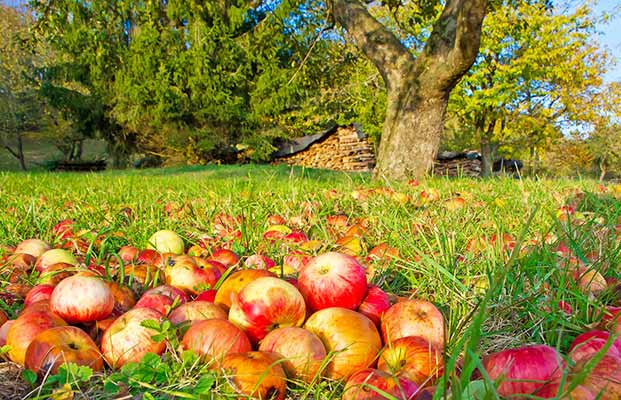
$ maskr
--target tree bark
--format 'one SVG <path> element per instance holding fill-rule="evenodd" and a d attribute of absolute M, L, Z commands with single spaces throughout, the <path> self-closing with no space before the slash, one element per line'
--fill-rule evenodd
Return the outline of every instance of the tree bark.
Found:
<path fill-rule="evenodd" d="M 448 0 L 422 52 L 416 59 L 394 34 L 372 16 L 359 0 L 331 0 L 332 11 L 336 20 L 351 36 L 356 44 L 375 65 L 383 78 L 387 89 L 387 111 L 381 138 L 375 176 L 392 179 L 405 179 L 422 176 L 430 169 L 437 153 L 450 92 L 474 62 L 478 53 L 482 23 L 487 7 L 487 0 Z"/>
<path fill-rule="evenodd" d="M 19 161 L 20 167 L 23 171 L 27 171 L 27 167 L 25 163 L 25 158 L 23 150 L 23 140 L 21 134 L 17 134 L 17 149 L 13 150 L 8 144 L 4 143 L 4 148 L 13 156 Z"/>
<path fill-rule="evenodd" d="M 606 167 L 604 163 L 600 162 L 599 165 L 600 173 L 599 177 L 599 181 L 601 182 L 603 181 L 605 177 L 607 172 Z"/>
<path fill-rule="evenodd" d="M 481 143 L 481 176 L 486 177 L 491 177 L 493 174 L 493 164 L 496 157 L 497 145 L 486 140 Z"/>

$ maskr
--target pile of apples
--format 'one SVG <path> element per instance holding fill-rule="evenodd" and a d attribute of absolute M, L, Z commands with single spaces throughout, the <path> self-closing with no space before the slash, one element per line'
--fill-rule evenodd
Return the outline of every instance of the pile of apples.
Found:
<path fill-rule="evenodd" d="M 86 266 L 67 248 L 54 248 L 39 239 L 29 239 L 19 244 L 6 259 L 12 270 L 2 298 L 7 303 L 23 300 L 24 308 L 13 321 L 0 311 L 0 346 L 8 345 L 8 358 L 43 377 L 57 372 L 61 364 L 68 362 L 88 366 L 94 370 L 117 369 L 130 362 L 138 362 L 148 353 L 162 355 L 169 351 L 193 351 L 211 368 L 224 376 L 238 394 L 259 399 L 285 399 L 288 384 L 297 381 L 313 384 L 324 378 L 345 382 L 342 398 L 346 400 L 385 399 L 388 395 L 398 399 L 428 399 L 432 397 L 439 379 L 444 373 L 444 351 L 446 332 L 444 317 L 435 305 L 425 300 L 398 298 L 368 283 L 369 270 L 354 257 L 340 252 L 327 252 L 314 256 L 293 257 L 288 263 L 295 274 L 285 278 L 277 276 L 283 270 L 267 257 L 256 254 L 243 260 L 231 250 L 193 247 L 186 252 L 182 238 L 173 231 L 160 231 L 151 236 L 146 250 L 125 246 L 118 251 L 119 262 L 104 267 L 93 264 Z M 498 394 L 508 397 L 525 394 L 551 399 L 565 392 L 567 364 L 553 347 L 536 345 L 494 353 L 484 356 L 482 374 L 499 383 Z M 573 399 L 621 398 L 621 342 L 605 331 L 592 331 L 576 338 L 569 355 L 573 365 L 569 376 L 587 365 L 592 369 L 587 378 L 570 393 Z M 157 327 L 166 320 L 178 326 L 180 349 L 171 349 L 166 340 L 157 340 Z M 266 232 L 266 239 L 309 243 L 304 233 L 274 229 Z M 38 276 L 38 284 L 32 288 L 18 281 L 25 275 Z M 136 287 L 149 288 L 138 298 Z M 616 321 L 616 314 L 610 314 L 607 322 Z"/>

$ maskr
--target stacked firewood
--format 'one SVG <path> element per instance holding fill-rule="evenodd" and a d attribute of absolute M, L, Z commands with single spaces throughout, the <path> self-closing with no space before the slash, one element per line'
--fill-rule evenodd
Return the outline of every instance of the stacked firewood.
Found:
<path fill-rule="evenodd" d="M 290 156 L 278 159 L 277 161 L 292 165 L 348 171 L 368 171 L 372 170 L 375 164 L 375 157 L 373 149 L 371 145 L 366 138 L 360 138 L 354 127 L 339 127 L 336 132 L 322 141 L 317 142 L 311 145 L 306 149 Z"/>
<path fill-rule="evenodd" d="M 481 162 L 479 159 L 457 158 L 452 159 L 436 160 L 434 164 L 433 171 L 434 175 L 439 176 L 443 176 L 456 177 L 460 176 L 469 177 L 476 177 L 480 176 L 481 170 Z"/>

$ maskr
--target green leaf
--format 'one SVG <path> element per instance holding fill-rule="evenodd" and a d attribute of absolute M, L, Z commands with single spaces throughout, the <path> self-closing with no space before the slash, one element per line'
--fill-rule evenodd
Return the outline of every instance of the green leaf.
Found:
<path fill-rule="evenodd" d="M 25 369 L 22 373 L 22 378 L 27 382 L 32 385 L 34 385 L 36 383 L 37 379 L 37 375 L 34 371 L 27 369 Z"/>
<path fill-rule="evenodd" d="M 210 393 L 213 386 L 215 382 L 215 377 L 213 374 L 209 373 L 207 374 L 202 376 L 199 380 L 195 388 L 194 392 L 201 395 L 207 395 Z"/>
<path fill-rule="evenodd" d="M 141 322 L 141 326 L 158 331 L 159 332 L 161 331 L 161 327 L 160 323 L 154 320 L 145 320 Z"/>

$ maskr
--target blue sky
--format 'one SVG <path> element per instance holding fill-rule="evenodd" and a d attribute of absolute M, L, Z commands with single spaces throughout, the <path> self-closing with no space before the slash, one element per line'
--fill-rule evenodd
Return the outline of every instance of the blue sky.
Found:
<path fill-rule="evenodd" d="M 608 47 L 617 60 L 617 65 L 611 69 L 606 76 L 606 80 L 611 81 L 621 81 L 621 2 L 618 0 L 601 0 L 596 9 L 599 12 L 606 12 L 610 14 L 611 18 L 607 24 L 600 26 L 600 30 L 604 33 L 600 39 L 602 44 Z"/>

